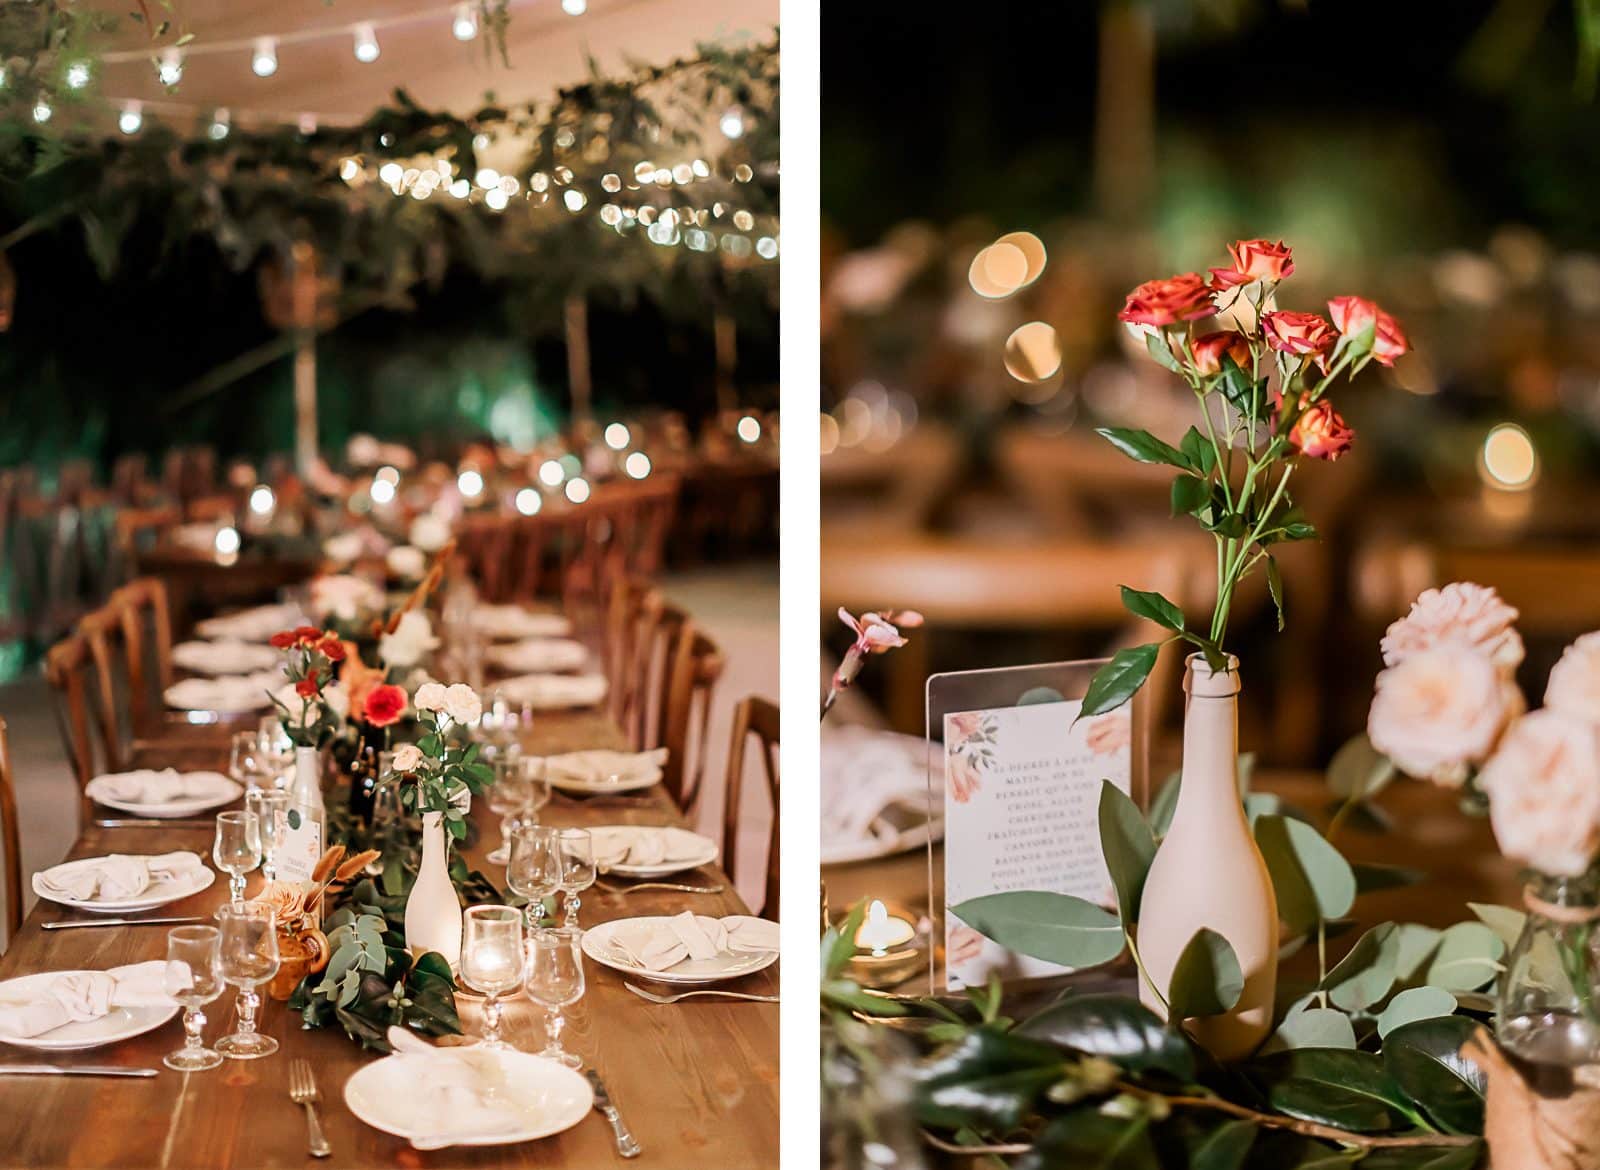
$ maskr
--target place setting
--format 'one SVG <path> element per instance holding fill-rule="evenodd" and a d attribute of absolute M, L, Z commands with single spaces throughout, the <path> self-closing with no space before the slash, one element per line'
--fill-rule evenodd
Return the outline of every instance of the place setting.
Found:
<path fill-rule="evenodd" d="M 149 911 L 187 899 L 210 888 L 216 876 L 199 855 L 186 850 L 156 855 L 114 855 L 76 859 L 34 873 L 31 888 L 41 898 L 73 910 L 100 916 L 114 916 L 109 923 L 99 920 L 63 920 L 44 924 L 45 929 L 62 929 L 76 925 L 126 925 L 145 921 L 120 917 Z M 148 920 L 168 922 L 173 919 Z"/>
<path fill-rule="evenodd" d="M 85 795 L 98 804 L 156 828 L 165 822 L 192 823 L 197 816 L 234 803 L 244 795 L 244 785 L 220 773 L 208 771 L 180 771 L 174 768 L 144 769 L 96 776 L 85 788 Z M 104 827 L 117 827 L 130 823 L 125 819 L 101 819 Z"/>
<path fill-rule="evenodd" d="M 170 709 L 183 712 L 192 719 L 199 716 L 210 716 L 212 721 L 229 717 L 248 715 L 267 709 L 272 705 L 271 692 L 282 684 L 282 676 L 272 669 L 244 675 L 192 676 L 179 681 L 163 690 L 163 700 Z"/>

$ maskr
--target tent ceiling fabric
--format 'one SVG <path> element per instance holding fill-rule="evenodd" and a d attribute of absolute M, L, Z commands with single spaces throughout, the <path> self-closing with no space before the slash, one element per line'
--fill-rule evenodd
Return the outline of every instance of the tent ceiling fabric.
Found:
<path fill-rule="evenodd" d="M 238 122 L 257 122 L 269 114 L 289 123 L 305 111 L 331 122 L 358 122 L 404 87 L 421 106 L 465 114 L 482 106 L 487 91 L 510 103 L 540 98 L 587 76 L 587 58 L 593 56 L 604 71 L 618 72 L 630 61 L 655 64 L 691 54 L 697 42 L 765 39 L 779 23 L 779 0 L 588 0 L 588 12 L 575 18 L 562 11 L 559 0 L 510 0 L 507 46 L 511 67 L 485 57 L 483 38 L 461 43 L 452 36 L 450 14 L 439 0 L 176 0 L 168 45 L 180 30 L 194 34 L 178 91 L 169 95 L 157 80 L 150 58 L 106 63 L 97 88 L 110 101 L 141 100 L 170 121 L 181 122 L 183 115 L 162 105 L 170 102 L 196 106 L 195 117 L 226 106 Z M 205 44 L 247 40 L 315 28 L 341 30 L 327 38 L 278 46 L 278 72 L 264 79 L 251 72 L 251 51 L 200 53 Z M 121 18 L 110 50 L 139 50 L 149 46 L 148 34 L 128 16 L 136 0 L 95 0 L 91 6 Z M 383 22 L 433 11 L 433 16 L 378 30 L 381 55 L 370 64 L 356 61 L 348 26 L 365 21 Z"/>

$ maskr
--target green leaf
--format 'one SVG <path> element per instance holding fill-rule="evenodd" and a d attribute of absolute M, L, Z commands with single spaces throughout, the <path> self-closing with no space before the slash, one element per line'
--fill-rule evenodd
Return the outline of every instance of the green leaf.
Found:
<path fill-rule="evenodd" d="M 1191 425 L 1180 442 L 1179 449 L 1203 479 L 1209 476 L 1216 466 L 1217 458 L 1216 451 L 1210 440 L 1202 434 L 1196 427 Z"/>
<path fill-rule="evenodd" d="M 1436 987 L 1424 986 L 1405 989 L 1394 996 L 1379 1016 L 1376 1026 L 1380 1037 L 1387 1037 L 1391 1031 L 1417 1021 L 1452 1015 L 1457 1007 L 1457 1001 L 1450 992 Z"/>
<path fill-rule="evenodd" d="M 1181 452 L 1141 429 L 1109 427 L 1097 428 L 1097 432 L 1119 450 L 1136 461 L 1149 464 L 1163 464 L 1187 471 L 1194 470 Z"/>
<path fill-rule="evenodd" d="M 1267 581 L 1270 595 L 1275 607 L 1277 630 L 1281 633 L 1285 627 L 1285 618 L 1283 585 L 1278 564 L 1273 556 L 1267 555 Z"/>
<path fill-rule="evenodd" d="M 1008 950 L 1072 968 L 1085 968 L 1109 962 L 1120 954 L 1125 943 L 1120 919 L 1097 906 L 1069 895 L 1038 891 L 1016 891 L 982 896 L 949 908 L 951 914 Z"/>
<path fill-rule="evenodd" d="M 1170 495 L 1170 505 L 1171 515 L 1175 517 L 1196 514 L 1211 503 L 1211 493 L 1209 481 L 1187 474 L 1180 474 L 1173 479 Z"/>
<path fill-rule="evenodd" d="M 1176 808 L 1181 786 L 1181 771 L 1176 771 L 1169 775 L 1152 801 L 1149 809 L 1148 818 L 1154 832 L 1159 837 L 1164 836 L 1169 829 Z"/>
<path fill-rule="evenodd" d="M 1418 1020 L 1394 1029 L 1385 1036 L 1382 1055 L 1388 1074 L 1434 1123 L 1452 1134 L 1481 1134 L 1483 1129 L 1483 1104 L 1487 1076 L 1477 1064 L 1460 1054 L 1461 1047 L 1481 1025 L 1460 1015 Z"/>
<path fill-rule="evenodd" d="M 1396 936 L 1398 940 L 1395 970 L 1397 985 L 1408 986 L 1420 983 L 1423 966 L 1430 958 L 1443 934 L 1439 929 L 1416 923 L 1404 923 L 1396 925 Z"/>
<path fill-rule="evenodd" d="M 1254 383 L 1248 372 L 1244 371 L 1230 355 L 1224 353 L 1221 364 L 1221 373 L 1215 384 L 1221 391 L 1225 399 L 1244 417 L 1253 422 L 1260 421 L 1269 404 L 1266 379 Z"/>
<path fill-rule="evenodd" d="M 1016 1127 L 1031 1113 L 1037 1096 L 1064 1074 L 1064 1058 L 1054 1046 L 985 1026 L 970 1030 L 961 1042 L 914 1069 L 914 1110 L 923 1124 L 953 1127 L 968 1125 L 1006 1130 Z"/>
<path fill-rule="evenodd" d="M 1357 1043 L 1350 1017 L 1343 1012 L 1332 1008 L 1308 1007 L 1289 1013 L 1263 1048 L 1263 1054 L 1300 1048 L 1356 1049 Z"/>
<path fill-rule="evenodd" d="M 1351 910 L 1356 893 L 1356 878 L 1347 860 L 1310 825 L 1297 819 L 1280 815 L 1258 817 L 1253 832 L 1271 875 L 1280 916 L 1295 935 L 1315 927 L 1317 921 L 1341 918 Z"/>
<path fill-rule="evenodd" d="M 1190 1170 L 1240 1170 L 1259 1132 L 1254 1123 L 1246 1120 L 1236 1120 L 1222 1123 L 1192 1152 L 1189 1162 Z"/>
<path fill-rule="evenodd" d="M 910 1014 L 910 1009 L 901 1000 L 863 990 L 856 982 L 844 979 L 831 979 L 823 982 L 821 986 L 821 999 L 832 1006 L 873 1018 L 889 1018 L 902 1017 Z"/>
<path fill-rule="evenodd" d="M 1237 1003 L 1244 986 L 1244 978 L 1234 950 L 1223 935 L 1203 927 L 1185 945 L 1174 967 L 1167 994 L 1171 1020 L 1175 1023 L 1189 1018 L 1217 1015 L 1228 1011 Z"/>
<path fill-rule="evenodd" d="M 1384 923 L 1366 932 L 1336 966 L 1326 974 L 1318 989 L 1328 990 L 1330 1000 L 1337 1006 L 1347 1011 L 1362 1011 L 1382 1001 L 1394 985 L 1400 948 L 1400 939 L 1394 923 Z"/>
<path fill-rule="evenodd" d="M 867 899 L 861 899 L 852 906 L 843 921 L 830 927 L 821 939 L 821 978 L 825 982 L 838 976 L 855 952 L 854 939 L 864 919 L 868 906 Z"/>
<path fill-rule="evenodd" d="M 1492 981 L 1500 969 L 1499 960 L 1505 955 L 1506 947 L 1494 930 L 1480 922 L 1462 922 L 1445 929 L 1426 971 L 1425 979 L 1428 984 L 1454 991 L 1474 991 Z"/>
<path fill-rule="evenodd" d="M 1149 1119 L 1143 1116 L 1132 1118 L 1115 1116 L 1087 1106 L 1044 1125 L 1033 1142 L 1033 1149 L 1012 1162 L 1012 1170 L 1158 1170 L 1160 1165 L 1149 1131 Z"/>
<path fill-rule="evenodd" d="M 1363 732 L 1346 741 L 1336 752 L 1329 765 L 1326 776 L 1328 787 L 1334 795 L 1348 799 L 1365 800 L 1377 795 L 1397 774 L 1392 762 L 1372 745 L 1367 735 Z"/>
<path fill-rule="evenodd" d="M 1145 333 L 1145 342 L 1148 353 L 1157 363 L 1172 372 L 1180 372 L 1179 362 L 1173 353 L 1164 333 L 1160 329 Z"/>
<path fill-rule="evenodd" d="M 1157 1016 L 1131 997 L 1103 993 L 1074 995 L 1028 1019 L 1014 1030 L 1017 1034 L 1051 1043 L 1069 1050 L 1110 1060 L 1130 1072 L 1160 1071 L 1186 1082 L 1195 1079 L 1195 1055 L 1185 1036 L 1165 1027 Z"/>
<path fill-rule="evenodd" d="M 1155 838 L 1147 822 L 1129 796 L 1108 779 L 1102 783 L 1098 812 L 1101 846 L 1111 879 L 1115 887 L 1123 925 L 1130 926 L 1137 922 L 1140 898 L 1145 880 L 1156 850 Z"/>
<path fill-rule="evenodd" d="M 1136 590 L 1124 585 L 1119 587 L 1122 603 L 1125 609 L 1136 616 L 1142 617 L 1175 632 L 1184 631 L 1184 616 L 1181 609 L 1158 592 Z"/>
<path fill-rule="evenodd" d="M 1261 1088 L 1271 1108 L 1291 1116 L 1360 1133 L 1377 1133 L 1408 1127 L 1406 1099 L 1378 1056 L 1361 1051 L 1326 1048 L 1298 1048 L 1264 1057 L 1245 1069 L 1249 1078 Z"/>
<path fill-rule="evenodd" d="M 1426 880 L 1428 875 L 1423 871 L 1413 868 L 1364 862 L 1352 862 L 1351 867 L 1356 879 L 1358 895 L 1368 893 L 1411 886 Z"/>
<path fill-rule="evenodd" d="M 1523 929 L 1526 918 L 1525 912 L 1511 908 L 1490 904 L 1468 903 L 1468 908 L 1499 937 L 1508 951 L 1515 945 Z"/>
<path fill-rule="evenodd" d="M 1078 718 L 1100 714 L 1114 709 L 1127 702 L 1144 683 L 1154 666 L 1161 647 L 1161 643 L 1151 643 L 1117 651 L 1111 661 L 1097 670 L 1084 697 Z"/>

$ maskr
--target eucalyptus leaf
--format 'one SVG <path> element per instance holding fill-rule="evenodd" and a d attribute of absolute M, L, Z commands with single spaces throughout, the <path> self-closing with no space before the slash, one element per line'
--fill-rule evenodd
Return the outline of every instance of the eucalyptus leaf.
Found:
<path fill-rule="evenodd" d="M 1424 975 L 1427 983 L 1450 990 L 1474 991 L 1491 982 L 1499 972 L 1506 947 L 1494 930 L 1480 922 L 1462 922 L 1445 929 Z"/>
<path fill-rule="evenodd" d="M 1186 944 L 1175 963 L 1166 996 L 1172 1022 L 1226 1013 L 1237 1003 L 1244 986 L 1244 978 L 1235 952 L 1224 936 L 1207 928 L 1201 928 Z"/>
<path fill-rule="evenodd" d="M 1096 905 L 1069 895 L 1040 891 L 1015 891 L 982 896 L 951 907 L 949 913 L 1008 950 L 1072 968 L 1084 968 L 1111 961 L 1121 953 L 1125 942 L 1121 920 Z"/>
<path fill-rule="evenodd" d="M 1176 808 L 1181 786 L 1181 772 L 1175 771 L 1169 775 L 1151 802 L 1148 812 L 1148 821 L 1157 837 L 1165 836 L 1169 828 Z"/>
<path fill-rule="evenodd" d="M 1356 878 L 1347 860 L 1310 825 L 1297 819 L 1279 815 L 1258 817 L 1253 831 L 1271 876 L 1280 916 L 1295 934 L 1313 928 L 1318 920 L 1338 919 L 1349 912 L 1356 894 Z"/>
<path fill-rule="evenodd" d="M 1435 1124 L 1454 1134 L 1481 1134 L 1483 1130 L 1483 1106 L 1487 1075 L 1476 1063 L 1461 1055 L 1460 1049 L 1481 1025 L 1460 1015 L 1419 1020 L 1396 1028 L 1385 1035 L 1382 1056 L 1389 1075 Z"/>
<path fill-rule="evenodd" d="M 1387 1037 L 1391 1031 L 1417 1021 L 1453 1015 L 1458 1003 L 1451 993 L 1439 987 L 1423 986 L 1406 989 L 1393 996 L 1378 1017 L 1377 1028 L 1380 1037 Z"/>
<path fill-rule="evenodd" d="M 1159 1018 L 1135 999 L 1126 996 L 1107 994 L 1074 995 L 1026 1020 L 1014 1030 L 1018 1035 L 1048 1042 L 1073 1051 L 1110 1060 L 1130 1072 L 1162 1071 L 1183 1082 L 1195 1079 L 1195 1055 L 1186 1037 L 1165 1027 Z"/>
<path fill-rule="evenodd" d="M 1498 936 L 1508 951 L 1515 945 L 1523 929 L 1526 919 L 1526 912 L 1494 904 L 1468 903 L 1468 908 Z"/>
<path fill-rule="evenodd" d="M 1101 847 L 1110 876 L 1116 891 L 1123 924 L 1128 927 L 1137 922 L 1141 892 L 1156 850 L 1155 838 L 1143 815 L 1125 792 L 1109 780 L 1102 782 L 1098 813 Z"/>
<path fill-rule="evenodd" d="M 1367 800 L 1376 795 L 1398 775 L 1395 765 L 1374 747 L 1366 734 L 1362 733 L 1348 740 L 1337 750 L 1328 767 L 1326 778 L 1329 789 L 1337 796 L 1348 799 Z"/>
<path fill-rule="evenodd" d="M 1083 699 L 1078 718 L 1100 714 L 1114 709 L 1127 702 L 1144 683 L 1154 666 L 1161 647 L 1161 643 L 1150 643 L 1117 651 L 1109 662 L 1097 670 Z"/>
<path fill-rule="evenodd" d="M 1390 993 L 1395 981 L 1400 948 L 1400 939 L 1394 923 L 1385 923 L 1373 928 L 1364 934 L 1338 964 L 1329 972 L 1318 987 L 1328 992 L 1330 1000 L 1337 1006 L 1347 1011 L 1361 1011 L 1379 1003 Z"/>
<path fill-rule="evenodd" d="M 1428 876 L 1422 871 L 1414 868 L 1358 861 L 1350 863 L 1355 876 L 1358 895 L 1378 891 L 1411 886 L 1426 880 Z"/>
<path fill-rule="evenodd" d="M 1287 1015 L 1262 1049 L 1263 1054 L 1300 1048 L 1357 1049 L 1357 1043 L 1351 1019 L 1346 1013 L 1333 1008 L 1307 1007 Z"/>
<path fill-rule="evenodd" d="M 1396 934 L 1398 941 L 1395 969 L 1397 983 L 1408 986 L 1426 982 L 1423 974 L 1425 965 L 1434 953 L 1443 934 L 1442 930 L 1422 924 L 1403 923 L 1396 926 Z"/>

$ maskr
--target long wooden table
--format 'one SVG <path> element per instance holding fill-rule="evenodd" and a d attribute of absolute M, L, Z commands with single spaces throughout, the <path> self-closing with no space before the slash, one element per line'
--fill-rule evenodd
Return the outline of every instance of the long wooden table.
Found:
<path fill-rule="evenodd" d="M 281 1002 L 266 1001 L 260 1028 L 282 1043 L 277 1055 L 187 1075 L 166 1070 L 160 1058 L 183 1043 L 180 1019 L 117 1046 L 55 1058 L 59 1061 L 161 1068 L 152 1080 L 0 1076 L 0 1165 L 35 1168 L 262 1168 L 309 1165 L 303 1112 L 288 1099 L 288 1062 L 299 1056 L 311 1061 L 323 1098 L 320 1115 L 334 1154 L 323 1164 L 336 1167 L 442 1167 L 536 1166 L 738 1170 L 776 1165 L 778 1154 L 778 1006 L 699 997 L 666 1007 L 650 1004 L 626 991 L 621 974 L 587 961 L 588 994 L 568 1012 L 564 1043 L 600 1074 L 644 1151 L 627 1162 L 617 1155 L 610 1127 L 597 1112 L 563 1134 L 531 1143 L 422 1152 L 357 1120 L 341 1101 L 346 1078 L 377 1055 L 363 1050 L 337 1027 L 307 1032 Z M 0 979 L 49 970 L 106 968 L 165 956 L 167 927 L 141 926 L 45 932 L 42 923 L 75 916 L 64 907 L 40 901 L 0 963 Z M 698 884 L 725 886 L 717 896 L 648 891 L 621 896 L 592 887 L 581 899 L 584 925 L 629 916 L 694 911 L 715 916 L 749 912 L 718 865 L 682 876 Z M 637 801 L 553 799 L 542 814 L 546 823 L 577 826 L 684 823 L 659 786 Z M 210 829 L 104 829 L 89 825 L 74 845 L 70 857 L 192 849 L 210 859 Z M 537 718 L 524 746 L 536 755 L 625 744 L 614 722 L 599 713 L 551 713 Z M 504 1021 L 509 1042 L 529 1052 L 543 1047 L 543 1012 L 521 995 L 507 1004 Z M 504 873 L 482 857 L 499 839 L 497 821 L 480 800 L 473 809 L 481 843 L 465 853 L 468 862 L 500 883 Z M 162 915 L 208 915 L 227 898 L 227 879 L 222 875 L 207 892 L 153 913 Z M 227 994 L 208 1007 L 207 1044 L 233 1028 L 233 995 Z M 219 767 L 218 746 L 198 743 L 174 752 L 173 764 Z M 777 966 L 725 986 L 735 990 L 776 995 Z M 482 1027 L 478 1000 L 460 996 L 463 1029 L 472 1036 Z M 50 1059 L 0 1045 L 0 1061 L 48 1063 Z"/>

